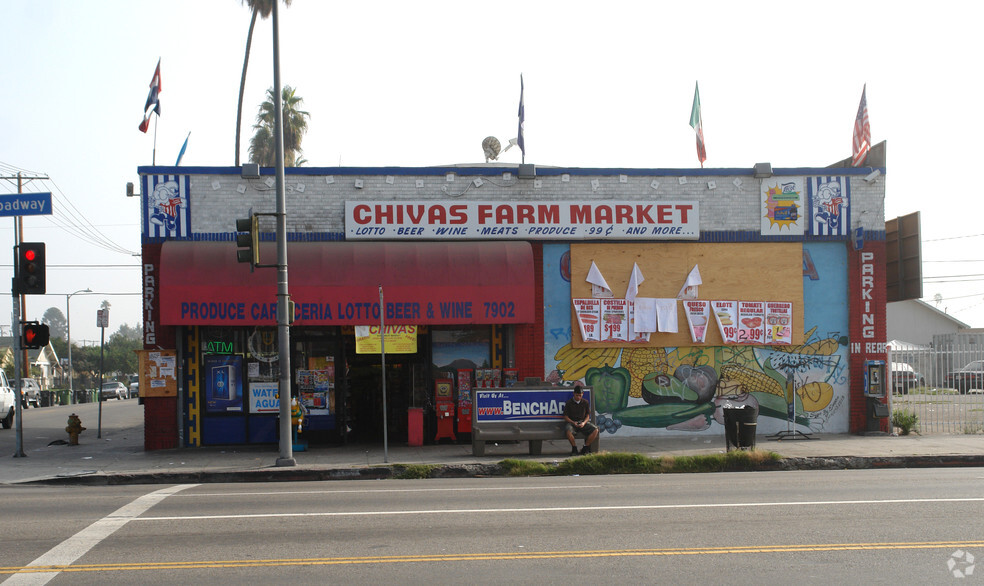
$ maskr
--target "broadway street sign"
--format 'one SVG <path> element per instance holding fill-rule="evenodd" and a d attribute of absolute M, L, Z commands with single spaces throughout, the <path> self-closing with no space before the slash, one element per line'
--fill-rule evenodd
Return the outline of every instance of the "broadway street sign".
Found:
<path fill-rule="evenodd" d="M 6 195 L 0 196 L 0 217 L 11 216 L 40 215 L 51 215 L 52 194 L 49 192 L 38 192 L 34 193 L 26 193 Z"/>

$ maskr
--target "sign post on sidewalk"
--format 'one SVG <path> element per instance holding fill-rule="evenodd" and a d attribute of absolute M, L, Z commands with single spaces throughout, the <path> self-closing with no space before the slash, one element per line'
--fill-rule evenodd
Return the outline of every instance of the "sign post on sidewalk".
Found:
<path fill-rule="evenodd" d="M 103 380 L 104 356 L 105 329 L 109 324 L 109 308 L 97 310 L 97 326 L 101 329 L 100 352 L 100 364 L 99 385 L 97 390 L 99 406 L 98 409 L 98 416 L 97 439 L 101 439 L 101 428 L 102 412 L 103 394 L 102 390 Z"/>

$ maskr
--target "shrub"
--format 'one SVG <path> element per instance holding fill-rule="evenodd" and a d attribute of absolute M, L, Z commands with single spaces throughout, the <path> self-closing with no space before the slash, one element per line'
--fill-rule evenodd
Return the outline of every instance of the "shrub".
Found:
<path fill-rule="evenodd" d="M 894 411 L 892 415 L 892 424 L 900 429 L 901 435 L 908 435 L 912 432 L 918 433 L 918 415 L 914 412 L 907 408 Z"/>

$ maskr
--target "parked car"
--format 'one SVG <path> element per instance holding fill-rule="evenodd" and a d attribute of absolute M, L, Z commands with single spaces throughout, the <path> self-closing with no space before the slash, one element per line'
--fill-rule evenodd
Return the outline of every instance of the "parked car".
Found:
<path fill-rule="evenodd" d="M 40 398 L 41 390 L 40 385 L 37 380 L 29 378 L 21 378 L 21 399 L 23 408 L 27 408 L 32 405 L 35 407 L 40 407 Z"/>
<path fill-rule="evenodd" d="M 130 398 L 139 397 L 139 375 L 130 375 L 129 379 L 128 396 Z"/>
<path fill-rule="evenodd" d="M 119 400 L 126 399 L 128 392 L 126 388 L 122 383 L 115 381 L 111 382 L 103 383 L 101 390 L 101 396 L 102 400 L 105 400 L 114 398 Z"/>
<path fill-rule="evenodd" d="M 5 429 L 10 429 L 14 423 L 15 407 L 16 400 L 14 390 L 9 386 L 8 381 L 4 372 L 0 369 L 0 424 Z"/>
<path fill-rule="evenodd" d="M 972 389 L 984 389 L 984 360 L 977 360 L 971 362 L 963 367 L 946 375 L 945 381 L 947 387 L 957 389 L 961 394 L 965 394 Z"/>
<path fill-rule="evenodd" d="M 891 370 L 893 391 L 897 394 L 907 394 L 910 389 L 926 386 L 925 378 L 910 365 L 906 363 L 899 363 L 893 362 L 891 366 Z"/>

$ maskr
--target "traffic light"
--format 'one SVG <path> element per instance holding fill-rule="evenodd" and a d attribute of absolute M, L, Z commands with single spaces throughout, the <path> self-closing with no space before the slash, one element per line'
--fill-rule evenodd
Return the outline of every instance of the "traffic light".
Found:
<path fill-rule="evenodd" d="M 29 243 L 22 243 L 15 247 L 16 255 L 15 293 L 20 295 L 37 294 L 42 294 L 46 293 L 45 272 L 45 244 L 40 242 L 33 242 Z"/>
<path fill-rule="evenodd" d="M 22 344 L 22 348 L 29 349 L 38 349 L 43 347 L 49 343 L 49 326 L 35 321 L 33 322 L 23 322 Z"/>
<path fill-rule="evenodd" d="M 254 214 L 249 218 L 236 220 L 236 227 L 237 231 L 236 240 L 238 249 L 237 252 L 237 262 L 250 263 L 252 267 L 256 267 L 259 263 L 259 236 L 258 215 Z"/>

